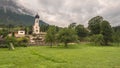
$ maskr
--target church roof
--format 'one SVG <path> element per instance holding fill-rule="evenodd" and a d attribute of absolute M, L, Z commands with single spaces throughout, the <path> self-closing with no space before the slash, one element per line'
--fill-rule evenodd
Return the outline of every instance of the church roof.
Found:
<path fill-rule="evenodd" d="M 34 17 L 36 18 L 40 18 L 38 14 Z"/>

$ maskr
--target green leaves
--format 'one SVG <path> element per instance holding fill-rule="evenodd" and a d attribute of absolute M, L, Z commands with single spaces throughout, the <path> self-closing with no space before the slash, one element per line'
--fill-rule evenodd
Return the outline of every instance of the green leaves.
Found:
<path fill-rule="evenodd" d="M 103 35 L 104 41 L 104 45 L 108 45 L 108 42 L 112 41 L 112 32 L 113 34 L 112 28 L 108 21 L 103 21 L 101 24 L 101 34 Z"/>
<path fill-rule="evenodd" d="M 103 41 L 104 39 L 103 43 L 104 45 L 108 45 L 108 42 L 112 41 L 112 31 L 113 33 L 112 28 L 109 22 L 105 20 L 103 20 L 103 17 L 99 16 L 97 16 L 93 18 L 89 21 L 89 26 L 88 27 L 90 30 L 92 35 L 102 34 L 103 36 Z M 99 37 L 98 35 L 97 37 Z M 102 38 L 102 37 L 101 36 L 101 38 Z M 95 42 L 95 41 L 94 40 L 94 42 Z"/>
<path fill-rule="evenodd" d="M 81 40 L 88 35 L 88 32 L 86 28 L 82 25 L 77 25 L 75 28 L 75 30 L 77 34 L 78 35 L 80 40 Z"/>
<path fill-rule="evenodd" d="M 65 29 L 60 30 L 58 34 L 58 40 L 61 42 L 65 43 L 65 46 L 67 46 L 67 43 L 74 42 L 77 40 L 77 36 L 75 30 L 73 29 L 63 28 Z"/>
<path fill-rule="evenodd" d="M 104 41 L 103 36 L 102 34 L 99 34 L 91 36 L 91 42 L 92 40 L 95 44 L 102 45 L 103 45 Z"/>
<path fill-rule="evenodd" d="M 52 45 L 56 40 L 56 27 L 54 26 L 50 26 L 47 32 L 46 39 L 45 39 L 47 43 L 51 43 L 51 47 Z"/>
<path fill-rule="evenodd" d="M 100 32 L 100 24 L 103 20 L 103 17 L 99 16 L 97 16 L 95 17 L 88 21 L 90 22 L 87 24 L 89 24 L 88 28 L 90 29 L 92 35 L 93 34 L 99 34 Z"/>

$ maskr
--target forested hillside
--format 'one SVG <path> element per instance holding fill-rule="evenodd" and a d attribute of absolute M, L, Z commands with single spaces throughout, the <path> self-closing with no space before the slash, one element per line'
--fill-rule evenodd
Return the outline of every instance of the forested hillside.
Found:
<path fill-rule="evenodd" d="M 34 17 L 33 17 L 29 15 L 22 14 L 18 14 L 14 12 L 7 10 L 7 12 L 4 12 L 4 10 L 0 9 L 0 24 L 4 24 L 5 25 L 9 24 L 18 25 L 28 25 L 28 26 L 33 24 L 34 22 Z M 40 21 L 40 24 L 47 24 L 43 21 Z"/>

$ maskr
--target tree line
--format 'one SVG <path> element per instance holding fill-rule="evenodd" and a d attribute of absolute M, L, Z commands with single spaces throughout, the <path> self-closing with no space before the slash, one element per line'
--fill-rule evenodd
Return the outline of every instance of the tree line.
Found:
<path fill-rule="evenodd" d="M 97 16 L 95 17 L 94 17 L 88 21 L 88 27 L 85 28 L 84 25 L 78 24 L 78 25 L 75 23 L 70 24 L 68 27 L 64 28 L 60 28 L 56 29 L 56 26 L 50 26 L 47 32 L 46 38 L 46 42 L 50 44 L 50 46 L 54 45 L 56 43 L 64 43 L 65 47 L 68 47 L 68 43 L 84 42 L 92 42 L 96 44 L 97 45 L 108 46 L 112 44 L 110 43 L 118 43 L 119 45 L 120 39 L 120 29 L 116 27 L 112 27 L 108 21 L 107 20 L 103 20 L 105 19 L 101 16 Z"/>
<path fill-rule="evenodd" d="M 94 17 L 88 21 L 88 27 L 84 27 L 84 25 L 73 23 L 72 23 L 67 27 L 65 27 L 65 28 L 52 25 L 43 25 L 45 24 L 40 25 L 41 28 L 39 29 L 43 32 L 47 32 L 47 34 L 45 38 L 46 43 L 50 45 L 52 47 L 54 45 L 59 45 L 59 43 L 64 43 L 64 46 L 67 47 L 68 47 L 68 43 L 72 43 L 87 42 L 92 42 L 96 44 L 94 45 L 99 45 L 108 46 L 112 44 L 110 43 L 117 43 L 118 46 L 120 42 L 120 26 L 112 27 L 109 22 L 110 21 L 104 20 L 105 19 L 101 16 L 97 16 L 95 17 Z M 14 34 L 13 32 L 18 30 L 22 29 L 26 31 L 26 34 L 32 34 L 32 26 L 16 25 L 11 24 L 5 25 L 1 24 L 3 25 L 0 25 L 1 28 L 2 26 L 2 29 L 0 29 L 0 36 L 1 36 L 5 39 L 10 40 L 8 39 L 11 39 L 6 36 L 11 32 Z M 23 38 L 18 42 L 23 42 L 27 40 Z"/>

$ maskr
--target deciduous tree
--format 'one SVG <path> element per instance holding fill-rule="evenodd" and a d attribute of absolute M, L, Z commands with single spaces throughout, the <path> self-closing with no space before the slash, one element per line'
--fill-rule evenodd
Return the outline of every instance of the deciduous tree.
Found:
<path fill-rule="evenodd" d="M 90 22 L 87 24 L 89 24 L 88 27 L 91 32 L 91 34 L 100 34 L 101 28 L 100 29 L 100 24 L 103 20 L 103 17 L 99 16 L 97 16 L 95 17 L 88 21 Z"/>
<path fill-rule="evenodd" d="M 82 41 L 82 39 L 88 35 L 88 30 L 82 25 L 77 25 L 75 28 L 75 30 L 80 40 Z"/>
<path fill-rule="evenodd" d="M 53 43 L 56 41 L 56 27 L 54 26 L 50 26 L 47 32 L 46 39 L 46 41 L 48 44 L 49 42 L 52 48 Z"/>
<path fill-rule="evenodd" d="M 103 36 L 104 41 L 104 45 L 108 45 L 108 42 L 112 41 L 112 33 L 113 31 L 111 26 L 109 22 L 107 21 L 103 21 L 101 24 L 101 33 Z"/>
<path fill-rule="evenodd" d="M 65 47 L 68 47 L 68 43 L 75 42 L 77 40 L 77 36 L 75 30 L 73 29 L 63 28 L 65 29 L 61 29 L 58 34 L 58 38 L 59 42 L 61 42 L 65 44 Z"/>

